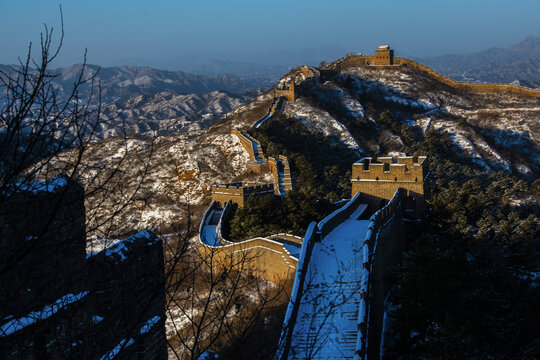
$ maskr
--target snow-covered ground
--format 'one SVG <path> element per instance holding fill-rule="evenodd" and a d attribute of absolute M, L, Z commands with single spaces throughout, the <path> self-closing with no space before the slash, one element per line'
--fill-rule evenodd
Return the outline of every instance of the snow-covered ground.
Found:
<path fill-rule="evenodd" d="M 287 102 L 285 106 L 284 113 L 287 116 L 298 118 L 312 131 L 319 131 L 323 133 L 327 136 L 334 136 L 338 138 L 340 143 L 355 151 L 360 155 L 362 150 L 357 143 L 346 127 L 333 117 L 325 110 L 311 105 L 303 99 L 299 99 L 294 102 Z"/>

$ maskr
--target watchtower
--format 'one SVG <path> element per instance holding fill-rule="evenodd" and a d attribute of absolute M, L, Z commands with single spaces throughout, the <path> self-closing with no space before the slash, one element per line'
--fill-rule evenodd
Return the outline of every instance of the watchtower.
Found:
<path fill-rule="evenodd" d="M 374 55 L 371 60 L 370 65 L 393 65 L 393 61 L 394 51 L 390 49 L 389 45 L 380 45 L 375 51 Z"/>
<path fill-rule="evenodd" d="M 410 212 L 415 212 L 417 217 L 423 217 L 425 212 L 425 199 L 430 197 L 429 188 L 429 165 L 427 156 L 421 156 L 417 157 L 409 156 L 395 158 L 391 157 L 381 157 L 374 159 L 370 157 L 366 157 L 353 164 L 352 171 L 352 196 L 359 192 L 365 195 L 366 200 L 373 209 L 377 209 L 391 199 L 397 189 L 402 188 L 407 191 L 406 209 Z"/>
<path fill-rule="evenodd" d="M 290 81 L 287 85 L 285 89 L 277 90 L 276 89 L 274 97 L 284 97 L 289 101 L 295 101 L 296 97 L 295 96 L 295 85 L 294 81 Z"/>
<path fill-rule="evenodd" d="M 245 203 L 250 195 L 265 195 L 274 194 L 274 184 L 263 184 L 248 182 L 232 182 L 234 183 L 220 184 L 216 184 L 212 185 L 212 200 L 220 203 L 224 206 L 229 200 L 236 204 L 240 207 L 244 207 Z"/>

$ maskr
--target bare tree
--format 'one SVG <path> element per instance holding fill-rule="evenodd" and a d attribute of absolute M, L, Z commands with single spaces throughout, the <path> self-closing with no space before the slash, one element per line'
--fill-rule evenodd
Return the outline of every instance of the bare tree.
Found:
<path fill-rule="evenodd" d="M 274 315 L 282 313 L 288 301 L 287 282 L 271 282 L 252 275 L 253 264 L 263 253 L 238 253 L 234 255 L 226 254 L 218 248 L 208 251 L 200 251 L 199 244 L 195 237 L 184 236 L 170 251 L 176 253 L 172 256 L 168 256 L 167 302 L 169 355 L 177 358 L 197 359 L 209 349 L 219 353 L 222 358 L 270 358 L 274 352 L 281 327 L 282 318 Z M 269 333 L 276 341 L 269 341 Z"/>
<path fill-rule="evenodd" d="M 107 237 L 118 232 L 118 215 L 136 205 L 135 200 L 143 200 L 141 192 L 148 170 L 148 160 L 153 152 L 153 139 L 129 139 L 125 134 L 110 140 L 111 148 L 98 140 L 97 135 L 103 122 L 101 115 L 101 88 L 95 77 L 86 70 L 86 53 L 70 92 L 64 94 L 55 81 L 59 75 L 51 73 L 51 65 L 60 53 L 64 37 L 62 10 L 60 33 L 58 39 L 53 28 L 44 26 L 38 53 L 34 56 L 32 44 L 28 45 L 28 54 L 8 70 L 0 70 L 0 279 L 2 291 L 0 301 L 0 354 L 4 354 L 7 336 L 13 335 L 15 330 L 47 318 L 82 298 L 86 292 L 80 287 L 87 279 L 80 264 L 84 263 L 86 234 Z M 66 334 L 74 329 L 61 329 L 57 339 L 63 338 L 65 349 L 73 346 Z M 114 147 L 114 157 L 95 156 Z M 35 347 L 42 337 L 27 339 Z M 66 294 L 67 289 L 79 292 Z"/>

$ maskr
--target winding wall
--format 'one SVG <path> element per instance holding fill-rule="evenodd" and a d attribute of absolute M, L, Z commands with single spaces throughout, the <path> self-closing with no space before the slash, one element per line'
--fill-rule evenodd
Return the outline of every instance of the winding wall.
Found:
<path fill-rule="evenodd" d="M 279 281 L 291 278 L 295 272 L 298 260 L 287 250 L 284 244 L 278 241 L 260 237 L 255 238 L 239 242 L 232 242 L 224 238 L 222 230 L 223 224 L 227 221 L 231 213 L 232 202 L 226 204 L 215 230 L 218 238 L 221 244 L 217 245 L 212 241 L 206 238 L 207 234 L 205 228 L 208 224 L 210 216 L 214 210 L 218 209 L 218 203 L 212 202 L 204 216 L 199 229 L 200 253 L 210 262 L 212 266 L 221 267 L 230 267 L 242 271 L 251 273 L 256 276 L 272 281 Z M 273 238 L 280 238 L 276 236 Z"/>
<path fill-rule="evenodd" d="M 531 89 L 514 85 L 506 84 L 458 82 L 437 72 L 432 69 L 413 60 L 401 57 L 393 57 L 394 65 L 387 65 L 393 67 L 397 65 L 404 65 L 426 73 L 431 77 L 444 84 L 456 90 L 474 93 L 487 94 L 508 93 L 534 97 L 540 97 L 540 89 Z M 367 65 L 374 56 L 368 55 L 354 56 L 344 58 L 338 61 L 337 67 L 340 71 L 350 67 Z"/>

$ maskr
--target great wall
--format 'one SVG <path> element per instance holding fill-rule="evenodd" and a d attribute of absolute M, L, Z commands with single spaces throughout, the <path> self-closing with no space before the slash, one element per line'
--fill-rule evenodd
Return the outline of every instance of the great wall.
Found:
<path fill-rule="evenodd" d="M 244 207 L 247 193 L 261 195 L 272 192 L 283 197 L 293 186 L 288 158 L 281 156 L 277 159 L 265 157 L 260 143 L 244 130 L 232 130 L 250 156 L 249 170 L 259 173 L 271 171 L 275 184 L 258 185 L 250 184 L 229 184 L 215 185 L 212 189 L 212 203 L 205 214 L 199 232 L 202 252 L 209 254 L 219 253 L 220 257 L 234 263 L 239 261 L 239 257 L 253 259 L 246 270 L 267 279 L 284 279 L 294 274 L 294 281 L 275 360 L 294 359 L 347 359 L 364 360 L 380 358 L 386 300 L 391 286 L 387 276 L 390 268 L 401 263 L 404 246 L 404 217 L 414 221 L 423 218 L 426 211 L 425 202 L 430 196 L 430 181 L 429 162 L 426 156 L 363 158 L 352 165 L 352 200 L 318 223 L 312 222 L 303 239 L 294 237 L 292 242 L 285 241 L 290 235 L 281 234 L 233 243 L 223 237 L 223 228 L 230 217 L 233 203 Z M 331 66 L 339 70 L 354 66 L 408 66 L 425 73 L 446 85 L 458 90 L 476 93 L 509 93 L 540 97 L 540 91 L 511 85 L 460 83 L 446 77 L 414 61 L 393 56 L 393 50 L 385 45 L 376 50 L 374 55 L 350 54 Z M 307 78 L 301 82 L 289 81 L 284 88 L 276 90 L 274 100 L 267 114 L 252 124 L 256 129 L 283 109 L 285 101 L 295 101 L 299 89 L 311 86 L 320 79 L 320 71 L 312 67 L 300 66 L 300 72 Z M 278 161 L 283 163 L 283 172 L 279 171 Z M 289 252 L 293 247 L 297 253 Z"/>
<path fill-rule="evenodd" d="M 383 45 L 376 50 L 374 55 L 363 55 L 360 53 L 349 53 L 347 57 L 341 59 L 335 62 L 334 68 L 339 71 L 352 67 L 369 65 L 370 66 L 407 66 L 422 72 L 453 89 L 460 91 L 482 94 L 487 94 L 508 93 L 534 97 L 540 97 L 540 89 L 531 89 L 519 86 L 507 84 L 483 83 L 458 82 L 437 72 L 432 69 L 413 60 L 401 57 L 393 57 L 393 51 L 387 45 Z"/>
<path fill-rule="evenodd" d="M 227 223 L 233 211 L 233 206 L 244 207 L 248 197 L 254 195 L 258 196 L 272 194 L 279 196 L 285 196 L 288 191 L 295 189 L 289 162 L 287 157 L 280 155 L 275 158 L 265 156 L 260 142 L 249 134 L 247 129 L 234 129 L 230 132 L 237 137 L 249 156 L 248 169 L 256 174 L 271 173 L 274 183 L 263 184 L 244 182 L 221 184 L 213 184 L 212 189 L 212 202 L 203 217 L 199 231 L 200 252 L 207 258 L 217 258 L 216 264 L 226 261 L 235 266 L 243 265 L 247 271 L 272 281 L 292 278 L 295 271 L 302 239 L 289 234 L 276 234 L 264 237 L 259 237 L 235 243 L 224 239 L 222 226 Z M 275 89 L 274 98 L 267 113 L 250 126 L 257 129 L 273 117 L 282 111 L 285 101 L 294 101 L 297 95 L 295 88 L 312 85 L 320 77 L 320 72 L 316 68 L 305 66 L 298 67 L 306 79 L 300 82 L 291 81 L 282 88 Z"/>

